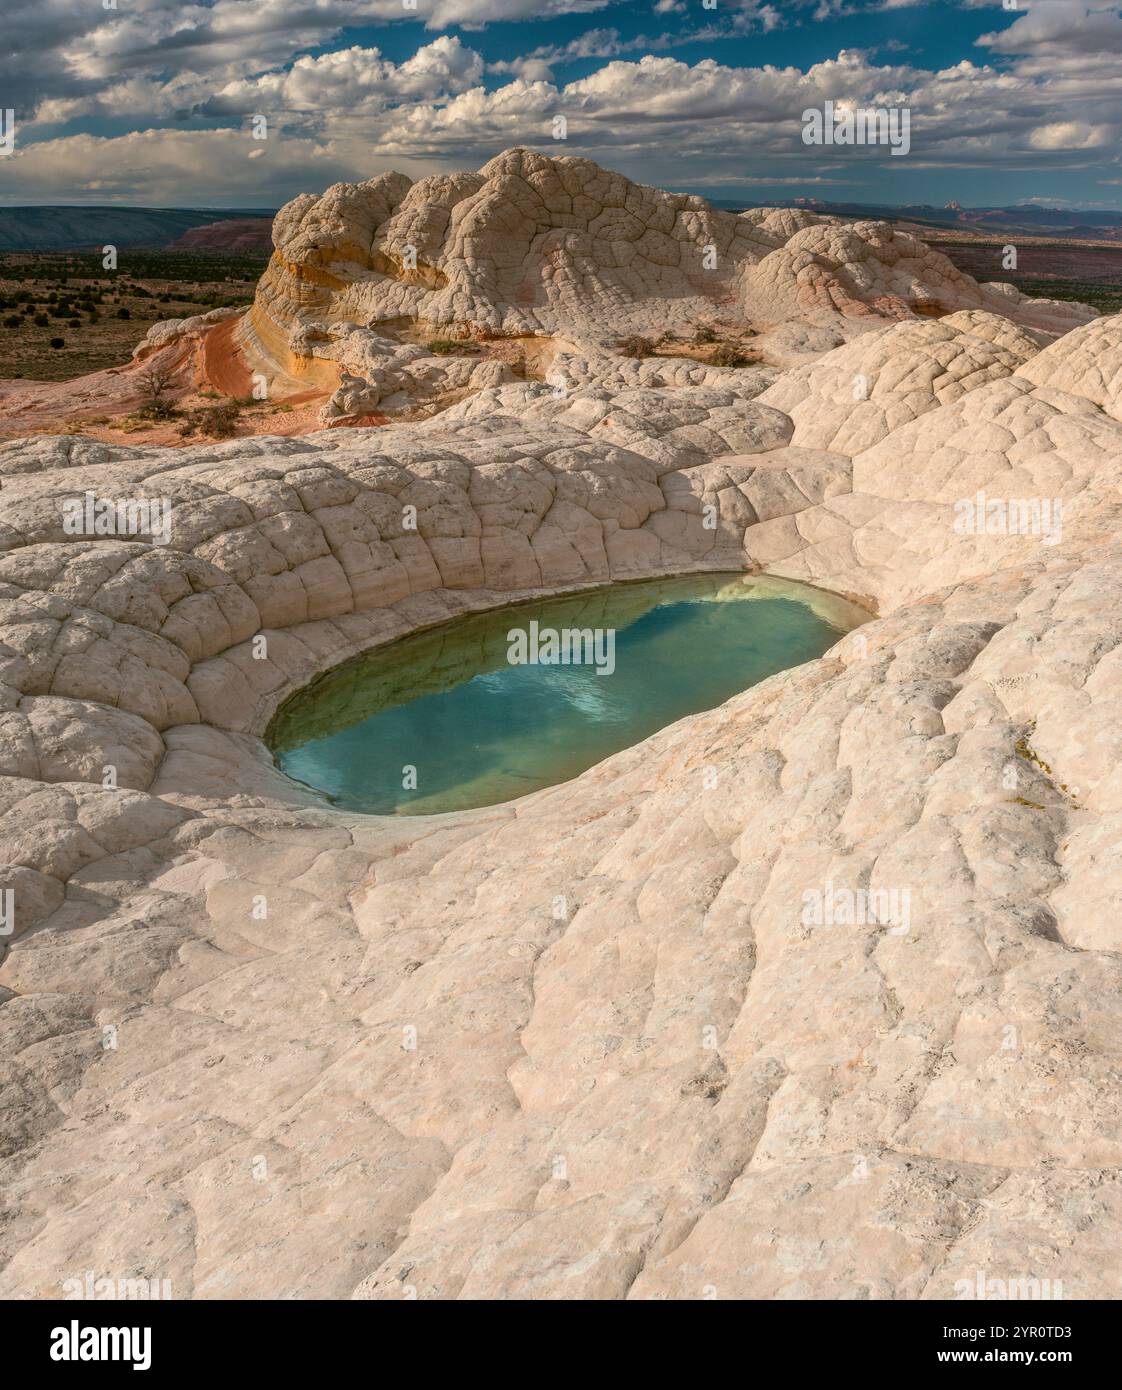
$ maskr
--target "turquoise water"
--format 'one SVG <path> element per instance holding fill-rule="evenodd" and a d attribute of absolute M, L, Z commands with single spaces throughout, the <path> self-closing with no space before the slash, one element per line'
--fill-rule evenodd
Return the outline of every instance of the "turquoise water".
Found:
<path fill-rule="evenodd" d="M 777 672 L 817 657 L 868 614 L 838 598 L 784 580 L 727 574 L 619 585 L 574 596 L 513 606 L 463 618 L 361 655 L 325 674 L 281 706 L 265 736 L 282 770 L 344 809 L 375 814 L 437 813 L 499 803 L 568 779 L 686 715 L 712 707 Z M 588 633 L 571 640 L 570 655 L 587 664 L 509 664 L 508 655 L 531 656 L 529 634 L 537 631 L 537 657 L 550 657 L 549 633 Z"/>

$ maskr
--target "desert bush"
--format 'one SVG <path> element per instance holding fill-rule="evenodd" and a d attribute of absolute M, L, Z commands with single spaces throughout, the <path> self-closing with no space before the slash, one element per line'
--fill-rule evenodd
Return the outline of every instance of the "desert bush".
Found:
<path fill-rule="evenodd" d="M 151 418 L 167 418 L 176 412 L 166 397 L 174 382 L 176 371 L 174 367 L 166 363 L 152 362 L 137 377 L 138 385 L 145 400 L 141 413 Z"/>
<path fill-rule="evenodd" d="M 631 358 L 640 359 L 648 357 L 654 354 L 654 346 L 649 339 L 638 335 L 631 335 L 617 342 L 617 349 L 621 355 Z"/>
<path fill-rule="evenodd" d="M 232 437 L 236 432 L 239 413 L 239 407 L 236 401 L 225 401 L 215 406 L 206 408 L 205 413 L 207 417 L 203 424 L 204 431 L 218 438 Z"/>
<path fill-rule="evenodd" d="M 231 438 L 236 434 L 239 414 L 239 406 L 236 400 L 226 400 L 217 405 L 201 407 L 191 413 L 179 431 L 180 437 L 188 437 L 196 433 L 219 439 Z"/>
<path fill-rule="evenodd" d="M 745 355 L 737 344 L 729 342 L 723 342 L 718 345 L 710 355 L 708 360 L 710 365 L 729 368 L 741 367 L 749 364 L 751 359 Z"/>
<path fill-rule="evenodd" d="M 62 349 L 65 345 L 65 340 L 60 337 L 54 337 L 50 339 L 49 346 L 53 349 Z"/>
<path fill-rule="evenodd" d="M 713 343 L 717 341 L 717 335 L 714 329 L 710 325 L 702 324 L 697 326 L 694 335 L 694 342 L 700 345 Z"/>
<path fill-rule="evenodd" d="M 50 323 L 50 320 L 48 315 L 44 313 L 39 313 L 34 316 L 33 322 L 37 327 L 48 327 Z"/>
<path fill-rule="evenodd" d="M 7 316 L 3 321 L 5 327 L 10 328 L 18 328 L 22 323 L 21 315 L 13 314 Z"/>
<path fill-rule="evenodd" d="M 427 351 L 435 355 L 445 355 L 455 353 L 474 353 L 479 351 L 478 345 L 469 340 L 433 339 L 426 344 Z"/>

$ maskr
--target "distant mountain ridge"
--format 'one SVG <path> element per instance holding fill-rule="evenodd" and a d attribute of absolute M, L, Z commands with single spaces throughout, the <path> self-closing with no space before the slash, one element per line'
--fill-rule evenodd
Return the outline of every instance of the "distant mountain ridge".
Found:
<path fill-rule="evenodd" d="M 163 249 L 196 228 L 234 221 L 244 235 L 248 221 L 267 229 L 275 213 L 267 209 L 201 209 L 94 206 L 0 206 L 0 251 L 44 252 L 90 250 L 110 244 L 127 248 Z M 226 249 L 219 234 L 214 234 L 206 244 L 208 249 Z"/>
<path fill-rule="evenodd" d="M 911 222 L 922 226 L 980 234 L 1051 236 L 1088 240 L 1122 241 L 1122 211 L 1050 208 L 1033 206 L 963 207 L 954 202 L 942 207 L 931 205 L 893 205 L 834 202 L 808 197 L 758 203 L 753 205 L 773 207 L 797 207 L 820 214 L 857 218 Z M 722 199 L 720 206 L 734 208 L 743 205 Z"/>

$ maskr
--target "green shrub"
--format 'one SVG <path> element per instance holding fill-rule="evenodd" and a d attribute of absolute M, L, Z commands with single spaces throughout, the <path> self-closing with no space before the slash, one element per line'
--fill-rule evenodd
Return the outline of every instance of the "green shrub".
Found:
<path fill-rule="evenodd" d="M 427 350 L 434 355 L 444 355 L 456 353 L 473 353 L 479 351 L 478 345 L 468 340 L 433 339 L 426 344 Z"/>

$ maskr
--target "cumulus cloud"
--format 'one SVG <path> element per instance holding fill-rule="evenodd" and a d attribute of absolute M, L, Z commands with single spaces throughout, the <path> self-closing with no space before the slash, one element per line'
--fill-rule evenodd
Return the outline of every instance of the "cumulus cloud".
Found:
<path fill-rule="evenodd" d="M 1122 39 L 1122 15 L 1117 4 L 1106 5 L 1089 3 L 1085 0 L 1026 0 L 1021 13 L 1008 28 L 982 35 L 976 42 L 996 54 L 1068 59 L 1083 54 L 1098 56 L 1108 54 L 1117 59 Z"/>
<path fill-rule="evenodd" d="M 117 10 L 105 10 L 97 0 L 37 0 L 32 4 L 7 5 L 4 17 L 4 46 L 0 56 L 0 83 L 6 102 L 27 119 L 41 103 L 86 98 L 93 102 L 104 85 L 121 89 L 130 78 L 176 72 L 232 80 L 288 63 L 295 55 L 330 42 L 350 27 L 375 24 L 415 27 L 419 22 L 432 32 L 456 25 L 479 30 L 499 20 L 529 20 L 598 13 L 628 0 L 466 0 L 420 0 L 417 12 L 405 11 L 400 0 L 193 0 L 122 0 Z"/>
<path fill-rule="evenodd" d="M 726 16 L 720 24 L 708 23 L 674 32 L 662 32 L 656 35 L 643 34 L 625 37 L 615 28 L 593 28 L 566 43 L 540 46 L 519 58 L 494 62 L 487 66 L 491 73 L 510 73 L 533 80 L 551 80 L 554 67 L 583 59 L 615 58 L 631 54 L 650 54 L 687 45 L 716 44 L 754 29 L 766 32 L 778 27 L 780 20 L 779 12 L 771 5 L 760 0 L 741 0 L 739 6 L 724 5 Z M 657 14 L 685 13 L 685 0 L 668 0 L 667 6 L 656 1 L 654 9 Z"/>
<path fill-rule="evenodd" d="M 612 58 L 632 53 L 654 52 L 683 44 L 714 40 L 720 36 L 720 31 L 710 28 L 679 34 L 664 33 L 654 36 L 641 35 L 625 39 L 616 28 L 590 29 L 564 45 L 542 45 L 520 58 L 491 62 L 487 69 L 496 75 L 509 73 L 532 80 L 552 80 L 552 71 L 557 66 L 583 59 Z"/>
<path fill-rule="evenodd" d="M 311 167 L 325 185 L 353 175 L 356 151 L 339 149 L 332 142 L 298 138 L 253 142 L 245 132 L 230 130 L 188 131 L 163 129 L 134 132 L 112 138 L 81 134 L 20 148 L 4 162 L 4 190 L 15 197 L 30 201 L 105 202 L 141 200 L 150 204 L 181 205 L 188 200 L 202 206 L 270 204 L 279 189 L 296 191 L 305 185 Z"/>
<path fill-rule="evenodd" d="M 1092 126 L 1080 121 L 1068 121 L 1039 126 L 1030 133 L 1029 142 L 1032 148 L 1042 150 L 1080 150 L 1100 148 L 1110 143 L 1111 131 L 1107 125 Z"/>
<path fill-rule="evenodd" d="M 357 113 L 378 110 L 402 101 L 434 99 L 461 92 L 479 84 L 485 67 L 482 57 L 455 37 L 440 36 L 399 66 L 383 58 L 377 48 L 352 47 L 317 56 L 300 57 L 290 68 L 230 82 L 199 108 L 206 115 L 241 115 L 260 112 L 320 113 L 335 112 Z"/>

